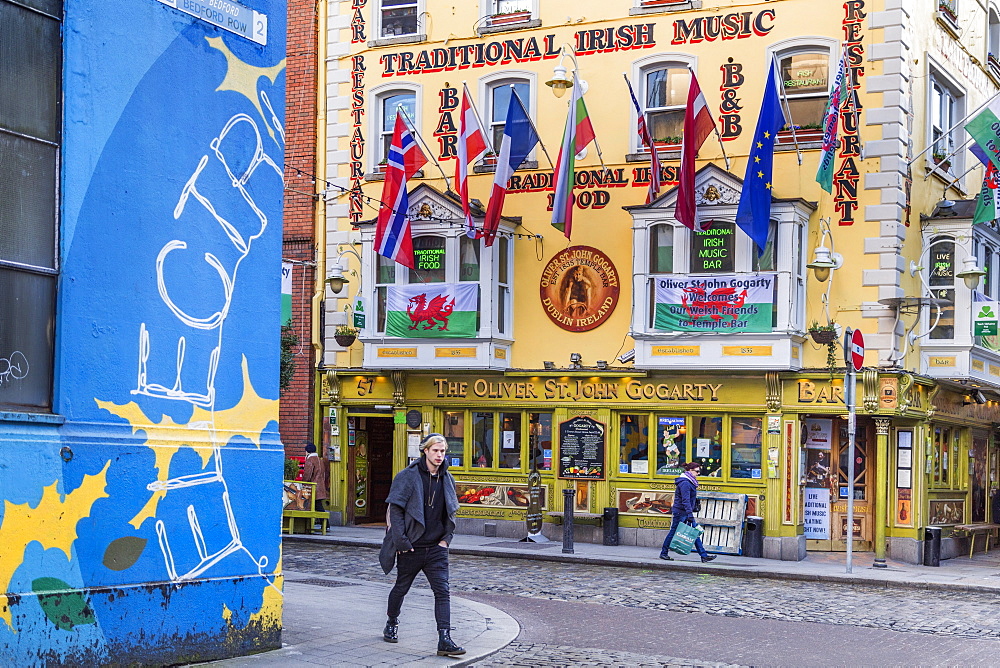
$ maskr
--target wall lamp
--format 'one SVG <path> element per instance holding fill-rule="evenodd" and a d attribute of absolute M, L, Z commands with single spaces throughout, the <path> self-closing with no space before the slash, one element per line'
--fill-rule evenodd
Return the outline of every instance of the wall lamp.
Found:
<path fill-rule="evenodd" d="M 581 363 L 582 358 L 581 354 L 575 352 L 570 354 L 570 368 L 577 369 L 583 368 Z"/>
<path fill-rule="evenodd" d="M 826 282 L 830 276 L 831 270 L 839 269 L 843 264 L 843 256 L 833 251 L 833 237 L 830 225 L 829 218 L 822 218 L 820 222 L 821 236 L 819 244 L 814 250 L 814 260 L 806 265 L 808 269 L 812 269 L 817 280 L 821 282 Z M 824 242 L 829 238 L 831 247 L 827 248 Z"/>
<path fill-rule="evenodd" d="M 596 364 L 597 369 L 602 370 L 607 370 L 609 365 L 607 361 L 605 360 L 598 360 L 597 359 Z"/>
<path fill-rule="evenodd" d="M 981 278 L 987 274 L 985 270 L 977 266 L 975 257 L 966 250 L 967 254 L 963 261 L 962 271 L 957 272 L 955 276 L 962 279 L 966 286 L 970 290 L 975 290 L 978 286 Z M 958 243 L 961 239 L 955 237 L 947 236 L 937 238 L 925 248 L 921 255 L 928 250 L 934 245 L 941 242 L 950 242 L 954 244 L 955 248 L 959 248 Z M 922 271 L 924 267 L 911 260 L 909 270 L 911 276 L 915 276 L 918 272 Z"/>
<path fill-rule="evenodd" d="M 330 263 L 330 270 L 328 275 L 324 281 L 329 287 L 332 294 L 335 296 L 339 296 L 345 285 L 351 283 L 345 274 L 346 268 L 344 264 L 345 255 L 353 255 L 358 259 L 359 263 L 364 262 L 357 251 L 349 247 L 343 250 L 338 244 L 337 251 L 337 255 Z M 348 273 L 358 276 L 357 272 L 352 270 Z"/>
<path fill-rule="evenodd" d="M 544 368 L 548 370 L 551 370 L 556 368 L 554 362 L 550 361 L 543 361 Z"/>
<path fill-rule="evenodd" d="M 553 94 L 558 98 L 562 97 L 566 91 L 576 85 L 580 85 L 585 93 L 588 87 L 585 81 L 577 78 L 579 67 L 575 56 L 575 52 L 572 46 L 565 44 L 560 47 L 560 56 L 554 68 L 552 79 L 545 82 L 552 90 Z M 571 79 L 568 75 L 567 69 L 563 63 L 564 58 L 568 56 L 572 60 L 574 68 L 574 74 Z"/>
<path fill-rule="evenodd" d="M 963 402 L 963 406 L 972 404 L 973 403 L 981 405 L 987 404 L 988 400 L 984 393 L 981 390 L 977 389 L 975 391 L 969 394 Z"/>

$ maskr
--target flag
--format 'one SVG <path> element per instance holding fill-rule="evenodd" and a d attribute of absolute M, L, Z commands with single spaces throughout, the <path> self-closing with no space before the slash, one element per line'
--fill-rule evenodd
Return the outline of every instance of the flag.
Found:
<path fill-rule="evenodd" d="M 696 165 L 696 154 L 714 128 L 714 124 L 707 103 L 695 76 L 692 70 L 684 121 L 679 182 L 675 207 L 675 218 L 691 230 L 700 229 L 700 225 L 696 227 L 696 209 L 694 188 Z"/>
<path fill-rule="evenodd" d="M 816 176 L 816 180 L 825 191 L 832 194 L 835 154 L 838 143 L 838 128 L 840 120 L 840 110 L 847 93 L 845 71 L 845 52 L 841 57 L 837 73 L 826 108 L 823 123 L 824 130 L 821 157 Z"/>
<path fill-rule="evenodd" d="M 478 333 L 476 324 L 478 316 L 478 283 L 472 282 L 455 283 L 434 283 L 391 285 L 387 286 L 386 307 L 386 336 L 414 338 L 444 338 L 475 337 Z"/>
<path fill-rule="evenodd" d="M 511 86 L 511 92 L 499 154 L 496 165 L 496 171 L 485 219 L 483 232 L 486 246 L 492 246 L 496 235 L 509 180 L 512 175 L 520 166 L 539 139 L 525 109 L 515 90 Z"/>
<path fill-rule="evenodd" d="M 976 157 L 977 157 L 984 166 L 990 164 L 990 161 L 984 150 L 977 144 L 973 143 L 969 147 L 970 152 Z"/>
<path fill-rule="evenodd" d="M 756 128 L 753 138 L 735 223 L 751 238 L 762 253 L 766 244 L 770 225 L 770 214 L 773 184 L 772 179 L 773 150 L 777 132 L 786 124 L 779 98 L 776 77 L 776 68 L 772 65 L 769 69 L 769 73 Z"/>
<path fill-rule="evenodd" d="M 980 193 L 977 199 L 977 203 L 972 223 L 990 222 L 1000 217 L 1000 208 L 997 197 L 1000 186 L 1000 171 L 991 163 L 986 166 L 986 172 Z"/>
<path fill-rule="evenodd" d="M 965 130 L 972 136 L 976 143 L 982 148 L 992 164 L 1000 168 L 1000 99 L 993 99 L 983 110 L 965 124 Z"/>
<path fill-rule="evenodd" d="M 582 88 L 574 73 L 574 83 L 562 142 L 553 177 L 554 189 L 551 224 L 570 238 L 572 225 L 573 199 L 572 193 L 575 177 L 575 157 L 596 137 L 583 97 Z"/>
<path fill-rule="evenodd" d="M 463 97 L 461 105 L 460 121 L 457 152 L 456 174 L 455 179 L 462 205 L 467 236 L 471 238 L 477 238 L 477 233 L 474 226 L 470 210 L 467 179 L 468 175 L 468 165 L 477 161 L 489 151 L 486 135 L 481 126 L 471 101 L 467 87 L 463 83 Z"/>
<path fill-rule="evenodd" d="M 414 260 L 410 222 L 407 216 L 408 198 L 406 182 L 428 161 L 417 145 L 413 137 L 406 127 L 401 113 L 397 112 L 393 135 L 387 158 L 387 162 L 375 237 L 375 249 L 377 253 L 413 269 Z"/>
<path fill-rule="evenodd" d="M 651 136 L 650 136 L 646 122 L 644 110 L 640 106 L 633 90 L 630 82 L 626 76 L 625 78 L 634 107 L 636 111 L 638 120 L 637 127 L 638 135 L 640 139 L 641 145 L 645 145 L 649 149 L 651 161 L 651 178 L 646 200 L 647 205 L 653 201 L 658 195 L 661 188 L 661 169 L 658 155 Z"/>

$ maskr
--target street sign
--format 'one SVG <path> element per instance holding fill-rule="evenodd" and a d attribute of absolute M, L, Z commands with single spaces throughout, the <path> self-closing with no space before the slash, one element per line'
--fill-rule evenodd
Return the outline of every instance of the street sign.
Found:
<path fill-rule="evenodd" d="M 852 331 L 850 338 L 850 360 L 853 370 L 859 370 L 864 364 L 865 347 L 862 332 L 856 329 Z"/>

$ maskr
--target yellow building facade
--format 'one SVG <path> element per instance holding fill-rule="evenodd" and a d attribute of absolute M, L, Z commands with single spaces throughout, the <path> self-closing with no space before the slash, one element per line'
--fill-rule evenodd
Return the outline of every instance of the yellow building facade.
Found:
<path fill-rule="evenodd" d="M 658 547 L 668 527 L 674 477 L 685 460 L 703 463 L 701 490 L 727 507 L 705 521 L 717 551 L 740 553 L 739 519 L 762 516 L 765 556 L 795 561 L 809 550 L 845 550 L 848 494 L 854 494 L 854 549 L 915 563 L 922 558 L 925 525 L 943 525 L 945 557 L 968 549 L 960 525 L 992 522 L 998 467 L 995 439 L 1000 362 L 992 330 L 974 328 L 976 305 L 996 300 L 1000 241 L 995 220 L 973 226 L 974 198 L 984 177 L 959 122 L 999 91 L 1000 14 L 991 4 L 964 0 L 888 0 L 729 2 L 642 0 L 547 2 L 536 0 L 357 0 L 326 4 L 322 22 L 329 56 L 320 84 L 328 100 L 323 138 L 327 272 L 349 281 L 338 293 L 327 292 L 319 401 L 324 419 L 316 430 L 331 460 L 332 508 L 341 523 L 383 522 L 388 485 L 427 432 L 444 433 L 451 469 L 459 483 L 461 531 L 511 538 L 524 536 L 529 472 L 542 475 L 544 534 L 557 535 L 565 488 L 574 490 L 578 540 L 600 540 L 603 509 L 617 508 L 621 542 Z M 466 237 L 454 178 L 463 85 L 468 90 L 494 146 L 498 148 L 511 89 L 521 97 L 542 141 L 511 179 L 496 244 Z M 411 119 L 431 160 L 407 186 L 417 266 L 412 270 L 374 255 L 373 239 L 388 145 L 399 108 Z M 735 220 L 769 67 L 778 68 L 788 124 L 775 140 L 770 236 L 761 255 Z M 547 86 L 557 65 L 576 71 L 599 143 L 577 157 L 571 239 L 551 226 L 552 176 L 570 100 Z M 690 72 L 695 72 L 719 131 L 699 150 L 694 199 L 706 232 L 692 232 L 673 217 Z M 427 302 L 409 304 L 413 334 L 392 329 L 392 294 L 464 283 L 472 286 L 479 305 L 472 336 L 450 336 Z M 847 80 L 831 194 L 816 183 L 824 112 L 842 57 Z M 848 428 L 842 338 L 845 327 L 864 332 L 864 368 L 855 376 L 855 478 L 848 481 Z M 649 203 L 650 157 L 638 136 L 626 76 L 644 108 L 661 163 L 662 191 Z M 468 189 L 480 227 L 494 178 L 493 157 L 471 166 Z M 973 291 L 962 280 L 973 265 L 987 272 Z M 357 339 L 333 339 L 337 326 L 358 325 Z M 828 249 L 834 268 L 810 269 Z"/>

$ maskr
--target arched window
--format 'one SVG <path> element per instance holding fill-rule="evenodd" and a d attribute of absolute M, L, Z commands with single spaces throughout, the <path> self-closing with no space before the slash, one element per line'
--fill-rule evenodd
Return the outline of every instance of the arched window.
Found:
<path fill-rule="evenodd" d="M 511 96 L 511 86 L 516 93 L 530 116 L 531 110 L 531 86 L 528 80 L 516 78 L 509 78 L 490 82 L 487 91 L 488 96 L 487 113 L 488 117 L 485 121 L 489 130 L 494 151 L 498 153 L 501 145 L 507 113 Z"/>
<path fill-rule="evenodd" d="M 385 93 L 379 96 L 378 102 L 379 118 L 378 133 L 379 137 L 378 148 L 378 164 L 383 163 L 388 155 L 397 115 L 400 107 L 410 119 L 416 122 L 416 97 L 414 93 L 409 91 L 397 91 Z"/>
<path fill-rule="evenodd" d="M 778 59 L 782 84 L 787 101 L 791 124 L 803 129 L 821 129 L 831 83 L 830 50 L 822 47 L 802 47 L 796 49 L 779 52 Z"/>

